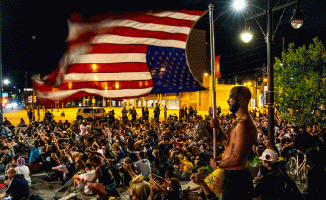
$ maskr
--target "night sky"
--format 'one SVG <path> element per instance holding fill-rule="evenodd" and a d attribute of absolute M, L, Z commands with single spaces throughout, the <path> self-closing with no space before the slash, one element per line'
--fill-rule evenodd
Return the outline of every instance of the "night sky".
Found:
<path fill-rule="evenodd" d="M 25 73 L 28 73 L 28 86 L 32 87 L 30 77 L 35 74 L 47 75 L 56 68 L 65 48 L 65 40 L 68 33 L 67 19 L 73 12 L 79 12 L 86 16 L 113 11 L 136 10 L 140 11 L 169 9 L 170 10 L 186 9 L 199 10 L 207 10 L 210 3 L 214 4 L 214 18 L 224 13 L 219 17 L 215 24 L 216 55 L 221 55 L 221 68 L 222 78 L 230 78 L 238 74 L 253 74 L 257 68 L 261 68 L 266 61 L 266 45 L 260 29 L 254 20 L 248 21 L 252 31 L 255 35 L 250 43 L 246 44 L 241 41 L 239 35 L 244 26 L 244 17 L 261 11 L 253 7 L 243 12 L 235 12 L 230 5 L 230 0 L 213 1 L 195 0 L 167 0 L 163 1 L 141 0 L 110 1 L 98 0 L 87 1 L 81 0 L 70 0 L 69 2 L 61 0 L 52 1 L 30 0 L 2 0 L 1 5 L 1 12 L 2 18 L 1 22 L 2 34 L 1 38 L 2 52 L 3 78 L 8 78 L 17 88 L 23 88 L 25 84 Z M 275 56 L 279 56 L 282 49 L 282 37 L 284 37 L 286 48 L 290 42 L 294 42 L 297 46 L 311 43 L 313 37 L 319 37 L 326 46 L 326 0 L 302 0 L 299 6 L 305 17 L 304 26 L 298 30 L 293 30 L 289 23 L 294 7 L 287 8 L 282 21 L 277 30 L 274 40 L 274 47 Z M 209 31 L 208 16 L 204 16 L 195 28 Z M 274 28 L 282 14 L 282 10 L 274 13 Z M 264 8 L 264 1 L 250 1 L 252 5 Z M 265 18 L 261 17 L 257 20 L 265 31 Z M 280 5 L 288 2 L 283 0 L 275 0 L 274 4 Z"/>

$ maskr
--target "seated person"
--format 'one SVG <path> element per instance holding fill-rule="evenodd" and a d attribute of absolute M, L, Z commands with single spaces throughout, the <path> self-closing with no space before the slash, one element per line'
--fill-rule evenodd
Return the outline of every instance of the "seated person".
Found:
<path fill-rule="evenodd" d="M 14 127 L 10 121 L 5 117 L 3 122 L 3 126 L 8 127 L 10 129 L 14 128 Z"/>
<path fill-rule="evenodd" d="M 179 173 L 177 177 L 181 180 L 189 180 L 192 173 L 193 168 L 193 164 L 190 161 L 190 156 L 186 155 L 185 155 L 182 162 L 181 163 L 180 170 L 179 168 Z"/>
<path fill-rule="evenodd" d="M 148 159 L 145 159 L 145 153 L 143 152 L 139 152 L 139 159 L 135 164 L 135 168 L 137 168 L 141 171 L 140 172 L 143 176 L 145 180 L 149 180 L 149 176 L 151 172 L 151 168 L 150 163 Z"/>
<path fill-rule="evenodd" d="M 66 155 L 62 155 L 60 158 L 60 165 L 55 167 L 52 167 L 52 170 L 56 170 L 57 172 L 54 174 L 56 174 L 56 178 L 59 178 L 61 180 L 67 180 L 67 177 L 69 172 L 66 164 L 69 163 L 69 160 L 67 156 Z M 60 173 L 57 173 L 58 171 Z"/>
<path fill-rule="evenodd" d="M 19 157 L 16 162 L 17 168 L 16 166 L 17 174 L 21 174 L 25 176 L 24 177 L 28 182 L 29 186 L 31 186 L 31 181 L 30 172 L 29 168 L 25 165 L 25 159 L 23 157 Z"/>
<path fill-rule="evenodd" d="M 20 127 L 26 127 L 27 126 L 23 118 L 21 118 L 20 123 L 17 125 Z"/>
<path fill-rule="evenodd" d="M 284 199 L 289 199 L 304 200 L 296 184 L 287 174 L 287 173 L 282 170 L 277 152 L 271 149 L 266 149 L 260 158 L 262 161 L 262 169 L 261 171 L 263 176 L 258 182 L 254 190 L 253 194 L 253 198 L 261 197 L 261 200 L 267 200 L 265 199 L 271 200 L 275 199 L 276 200 L 280 199 L 281 196 L 283 200 Z M 270 192 L 272 191 L 278 191 L 276 192 Z"/>
<path fill-rule="evenodd" d="M 86 173 L 82 174 L 76 174 L 74 177 L 74 186 L 78 188 L 76 189 L 81 189 L 83 194 L 90 195 L 94 194 L 89 190 L 89 189 L 87 185 L 85 185 L 86 180 L 87 181 L 91 181 L 94 178 L 95 174 L 95 170 L 93 168 L 91 163 L 86 163 L 85 168 Z"/>
<path fill-rule="evenodd" d="M 127 172 L 123 167 L 121 168 L 120 169 L 121 174 L 122 172 L 124 179 L 123 177 L 124 186 L 129 186 L 129 184 L 132 179 L 129 173 L 130 172 Z M 132 162 L 130 157 L 126 157 L 124 160 L 125 163 L 131 164 Z M 132 167 L 132 170 L 134 170 L 134 166 L 130 166 Z"/>
<path fill-rule="evenodd" d="M 132 180 L 130 183 L 129 195 L 131 200 L 150 200 L 151 198 L 151 193 L 152 189 L 151 184 L 146 181 L 145 181 L 143 176 L 142 175 L 138 175 L 138 176 L 132 171 L 131 166 L 130 164 L 126 163 L 123 166 L 124 169 L 129 173 L 132 178 Z"/>
<path fill-rule="evenodd" d="M 192 182 L 198 185 L 203 190 L 207 200 L 218 200 L 218 198 L 213 191 L 212 191 L 204 180 L 203 175 L 200 173 L 196 173 L 192 174 L 190 178 Z"/>
<path fill-rule="evenodd" d="M 1 148 L 1 152 L 3 156 L 1 157 L 0 164 L 0 170 L 1 172 L 5 172 L 6 166 L 8 164 L 12 161 L 12 156 L 11 151 L 10 151 L 8 146 L 4 146 Z"/>
<path fill-rule="evenodd" d="M 10 168 L 15 168 L 16 166 L 17 159 L 20 157 L 17 155 L 15 155 L 12 160 L 12 162 L 6 165 L 5 175 L 5 179 L 4 184 L 5 186 L 6 184 L 7 188 L 10 182 L 9 178 L 8 180 L 8 175 L 7 173 Z"/>
<path fill-rule="evenodd" d="M 152 187 L 151 199 L 162 199 L 169 200 L 167 199 L 174 200 L 181 200 L 180 192 L 181 188 L 180 182 L 177 178 L 173 177 L 165 180 L 159 176 L 154 175 L 156 174 L 151 174 L 150 178 L 150 182 Z"/>
<path fill-rule="evenodd" d="M 92 180 L 88 181 L 85 181 L 85 182 L 89 189 L 94 194 L 98 195 L 102 198 L 104 199 L 106 198 L 113 193 L 116 187 L 116 183 L 115 182 L 114 177 L 111 171 L 107 169 L 106 165 L 101 160 L 99 157 L 96 156 L 91 158 L 92 163 L 95 168 L 95 175 Z M 99 180 L 98 181 L 98 182 L 95 181 Z"/>
<path fill-rule="evenodd" d="M 17 174 L 17 172 L 15 168 L 10 168 L 7 173 L 9 178 L 10 182 L 8 189 L 0 195 L 0 199 L 2 199 L 7 196 L 10 195 L 12 196 L 12 200 L 20 200 L 24 198 L 26 198 L 28 199 L 30 195 L 30 189 L 29 185 L 27 181 L 22 174 Z"/>
<path fill-rule="evenodd" d="M 214 170 L 211 174 L 207 175 L 206 174 L 205 170 L 202 170 L 206 168 L 202 168 L 198 169 L 198 172 L 203 175 L 202 176 L 208 187 L 214 192 L 217 197 L 220 197 L 222 194 L 222 188 L 224 177 L 224 170 L 216 166 L 216 162 L 213 161 L 213 159 L 211 159 L 210 164 L 211 166 Z M 198 186 L 188 189 L 191 191 L 195 191 L 201 188 L 202 187 L 198 185 Z"/>
<path fill-rule="evenodd" d="M 34 140 L 34 145 L 30 144 L 29 143 L 26 138 L 27 137 L 23 137 L 25 144 L 29 147 L 31 151 L 30 154 L 29 161 L 30 165 L 32 163 L 38 164 L 40 162 L 40 158 L 39 157 L 41 153 L 41 150 L 39 148 L 39 144 L 40 144 L 38 140 Z"/>

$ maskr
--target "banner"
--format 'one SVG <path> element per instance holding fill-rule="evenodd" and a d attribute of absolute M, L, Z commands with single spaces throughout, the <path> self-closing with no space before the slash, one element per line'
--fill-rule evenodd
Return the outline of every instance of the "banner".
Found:
<path fill-rule="evenodd" d="M 221 78 L 220 67 L 220 55 L 216 56 L 215 57 L 215 69 L 216 75 L 215 73 L 216 78 Z"/>

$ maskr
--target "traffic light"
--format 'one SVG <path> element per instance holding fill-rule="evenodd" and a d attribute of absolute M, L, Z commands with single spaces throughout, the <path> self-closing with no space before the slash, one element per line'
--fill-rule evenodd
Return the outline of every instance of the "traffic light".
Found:
<path fill-rule="evenodd" d="M 7 97 L 6 97 L 2 99 L 2 105 L 5 106 L 9 101 Z"/>

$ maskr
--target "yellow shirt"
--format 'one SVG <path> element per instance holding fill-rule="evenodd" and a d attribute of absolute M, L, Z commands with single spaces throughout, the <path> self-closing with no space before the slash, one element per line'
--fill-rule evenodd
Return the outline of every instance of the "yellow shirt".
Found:
<path fill-rule="evenodd" d="M 220 197 L 222 194 L 222 186 L 224 179 L 224 170 L 219 168 L 216 169 L 216 170 L 211 173 L 211 174 L 206 177 L 205 181 L 210 189 L 214 192 L 217 197 Z"/>
<path fill-rule="evenodd" d="M 193 169 L 193 164 L 189 161 L 182 161 L 183 167 L 182 172 L 192 173 Z"/>

